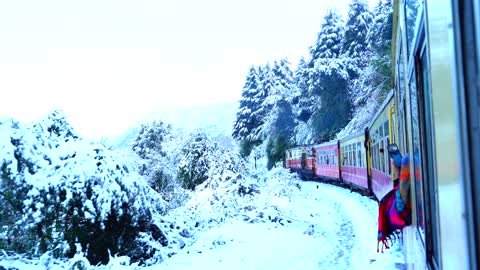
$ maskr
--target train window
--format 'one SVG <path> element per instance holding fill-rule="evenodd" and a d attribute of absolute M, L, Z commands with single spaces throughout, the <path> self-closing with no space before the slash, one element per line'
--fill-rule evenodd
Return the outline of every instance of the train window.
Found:
<path fill-rule="evenodd" d="M 362 155 L 363 157 L 362 153 L 361 144 L 359 141 L 357 144 L 357 148 L 358 152 L 356 153 L 358 153 L 358 157 L 357 157 L 359 162 L 358 166 L 361 167 L 363 167 L 363 163 L 362 160 L 363 162 Z"/>
<path fill-rule="evenodd" d="M 350 165 L 355 166 L 356 166 L 356 145 L 354 144 L 350 145 L 352 146 L 352 164 Z"/>
<path fill-rule="evenodd" d="M 353 154 L 354 152 L 353 147 L 350 143 L 349 147 L 350 153 L 349 152 L 350 156 L 350 166 L 354 166 L 354 161 Z"/>
<path fill-rule="evenodd" d="M 388 138 L 390 135 L 389 128 L 390 130 L 389 126 L 389 122 L 388 120 L 384 122 L 384 136 Z"/>
<path fill-rule="evenodd" d="M 418 101 L 420 102 L 419 109 L 420 117 L 423 121 L 423 125 L 420 126 L 421 134 L 422 155 L 420 162 L 422 172 L 421 174 L 424 178 L 425 200 L 426 220 L 428 239 L 427 250 L 432 257 L 432 261 L 438 265 L 439 259 L 439 241 L 437 241 L 439 237 L 438 219 L 437 212 L 438 214 L 436 191 L 437 184 L 434 169 L 434 150 L 432 130 L 433 129 L 432 116 L 430 81 L 427 54 L 423 51 L 419 64 L 421 64 L 421 86 L 423 91 L 418 91 L 420 92 Z"/>
<path fill-rule="evenodd" d="M 414 47 L 415 37 L 415 33 L 417 33 L 416 28 L 418 28 L 419 22 L 419 15 L 422 9 L 423 5 L 423 0 L 405 0 L 405 7 L 407 34 L 407 45 L 408 55 L 409 59 L 412 54 L 412 48 Z"/>
<path fill-rule="evenodd" d="M 425 230 L 424 207 L 423 205 L 424 201 L 424 193 L 422 179 L 422 173 L 420 168 L 421 160 L 421 154 L 419 117 L 418 112 L 418 98 L 417 93 L 415 73 L 414 72 L 410 79 L 409 86 L 410 91 L 411 111 L 412 138 L 413 154 L 412 158 L 414 165 L 414 171 L 413 173 L 414 179 L 416 203 L 415 208 L 417 214 L 416 217 L 416 221 L 417 227 L 419 231 L 423 241 L 425 241 Z"/>

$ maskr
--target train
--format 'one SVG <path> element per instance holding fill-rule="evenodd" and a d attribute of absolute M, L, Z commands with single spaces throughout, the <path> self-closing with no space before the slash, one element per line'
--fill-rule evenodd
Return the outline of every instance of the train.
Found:
<path fill-rule="evenodd" d="M 341 138 L 319 144 L 299 146 L 288 149 L 285 154 L 285 167 L 301 172 L 307 177 L 349 187 L 378 200 L 393 188 L 393 175 L 386 145 L 396 143 L 403 154 L 409 153 L 410 199 L 412 203 L 412 224 L 403 228 L 401 235 L 406 269 L 479 269 L 480 243 L 480 28 L 480 2 L 472 0 L 457 1 L 441 0 L 393 0 L 392 52 L 393 88 L 371 121 L 363 129 Z"/>

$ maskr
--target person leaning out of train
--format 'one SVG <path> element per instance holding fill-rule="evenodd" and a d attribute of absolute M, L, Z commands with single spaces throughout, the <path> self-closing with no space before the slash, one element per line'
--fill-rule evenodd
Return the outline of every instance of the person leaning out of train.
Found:
<path fill-rule="evenodd" d="M 399 177 L 399 181 L 395 184 L 393 189 L 382 198 L 379 203 L 378 227 L 377 244 L 377 251 L 387 249 L 389 248 L 388 240 L 394 241 L 395 237 L 396 232 L 401 231 L 405 226 L 409 226 L 411 223 L 411 211 L 410 188 L 409 156 L 408 152 L 402 159 L 397 147 L 398 154 L 397 154 L 395 150 L 396 145 L 391 147 L 389 144 L 388 150 L 394 154 L 391 157 L 394 166 L 395 173 L 395 177 Z M 395 160 L 399 155 L 400 161 L 400 169 L 398 170 L 398 163 L 395 165 Z M 379 249 L 379 245 L 381 245 L 381 249 Z"/>
<path fill-rule="evenodd" d="M 388 150 L 390 159 L 391 167 L 393 171 L 394 177 L 393 183 L 393 187 L 397 187 L 400 181 L 400 174 L 402 163 L 402 156 L 396 144 L 389 144 L 388 146 Z"/>

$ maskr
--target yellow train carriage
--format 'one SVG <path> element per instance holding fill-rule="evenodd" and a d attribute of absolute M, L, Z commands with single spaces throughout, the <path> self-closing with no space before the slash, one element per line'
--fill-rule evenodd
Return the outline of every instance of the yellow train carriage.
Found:
<path fill-rule="evenodd" d="M 367 165 L 365 145 L 365 135 L 364 130 L 345 137 L 340 140 L 340 144 L 341 176 L 342 180 L 363 189 L 368 190 L 370 189 L 371 184 L 369 181 L 367 170 Z"/>
<path fill-rule="evenodd" d="M 372 190 L 376 197 L 380 199 L 393 188 L 392 176 L 392 171 L 387 148 L 388 144 L 395 142 L 398 135 L 395 131 L 397 130 L 396 124 L 394 94 L 392 90 L 386 98 L 373 119 L 368 129 L 368 155 L 370 167 L 369 168 L 369 173 L 372 184 Z"/>
<path fill-rule="evenodd" d="M 399 145 L 410 157 L 410 199 L 412 203 L 412 225 L 403 229 L 403 239 L 407 269 L 479 269 L 480 193 L 480 154 L 479 87 L 480 75 L 478 71 L 480 66 L 480 5 L 478 0 L 453 1 L 447 0 L 394 0 L 394 20 L 392 46 L 392 60 L 394 67 L 395 94 L 398 106 L 396 113 L 399 124 L 397 128 L 400 136 Z"/>

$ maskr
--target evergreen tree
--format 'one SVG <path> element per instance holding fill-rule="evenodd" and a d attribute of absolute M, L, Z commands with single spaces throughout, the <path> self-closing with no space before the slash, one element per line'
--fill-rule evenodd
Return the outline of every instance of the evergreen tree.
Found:
<path fill-rule="evenodd" d="M 268 63 L 262 68 L 260 66 L 258 72 L 260 80 L 260 84 L 258 93 L 255 97 L 255 99 L 260 105 L 257 110 L 252 113 L 260 120 L 260 125 L 253 130 L 249 137 L 250 141 L 263 141 L 266 137 L 265 130 L 266 132 L 265 126 L 268 116 L 273 108 L 276 101 L 279 97 L 278 92 L 276 88 L 276 84 L 277 84 L 275 75 L 272 69 Z"/>
<path fill-rule="evenodd" d="M 293 136 L 294 136 L 295 120 L 291 105 L 288 101 L 284 100 L 280 100 L 277 104 L 276 114 L 275 119 L 273 123 L 271 132 L 268 140 L 267 149 L 267 156 L 268 160 L 267 165 L 268 169 L 270 169 L 278 162 L 283 160 L 285 151 L 292 146 Z"/>
<path fill-rule="evenodd" d="M 236 119 L 233 128 L 232 137 L 240 141 L 241 155 L 245 157 L 248 156 L 253 148 L 261 143 L 260 139 L 252 135 L 260 126 L 263 120 L 259 112 L 263 99 L 260 93 L 261 87 L 259 74 L 261 75 L 262 70 L 260 67 L 257 71 L 252 65 L 247 75 L 245 84 L 242 91 L 242 99 L 241 97 L 239 108 L 236 115 Z"/>
<path fill-rule="evenodd" d="M 393 24 L 393 15 L 392 0 L 385 0 L 387 1 L 381 2 L 376 6 L 375 11 L 374 23 L 370 32 L 370 47 L 372 48 L 373 54 L 370 63 L 371 68 L 370 82 L 374 89 L 379 89 L 380 92 L 387 93 L 392 88 L 391 63 L 391 43 Z"/>
<path fill-rule="evenodd" d="M 352 0 L 349 6 L 349 11 L 347 21 L 345 27 L 344 43 L 342 50 L 342 54 L 346 55 L 347 57 L 358 58 L 362 57 L 367 51 L 368 47 L 368 35 L 369 29 L 372 23 L 372 17 L 371 13 L 368 8 L 368 3 L 364 0 Z"/>
<path fill-rule="evenodd" d="M 321 30 L 318 35 L 316 43 L 314 46 L 310 47 L 311 60 L 309 66 L 311 69 L 316 60 L 322 58 L 337 58 L 340 54 L 342 47 L 342 40 L 344 35 L 344 31 L 343 22 L 340 17 L 337 13 L 333 11 L 329 11 L 325 17 L 323 22 L 321 26 Z"/>
<path fill-rule="evenodd" d="M 132 143 L 131 149 L 143 159 L 148 159 L 151 155 L 158 154 L 164 155 L 162 148 L 162 142 L 164 141 L 164 137 L 171 132 L 171 126 L 166 124 L 161 121 L 155 121 L 151 124 L 142 124 L 140 128 L 139 132 L 137 136 Z"/>
<path fill-rule="evenodd" d="M 155 121 L 150 124 L 142 124 L 136 138 L 133 141 L 131 146 L 133 151 L 138 154 L 141 159 L 139 166 L 139 173 L 147 177 L 148 184 L 157 192 L 164 193 L 168 187 L 172 185 L 174 180 L 174 176 L 166 170 L 168 158 L 166 153 L 163 148 L 164 142 L 171 138 L 172 130 L 171 126 L 166 124 L 161 121 Z"/>
<path fill-rule="evenodd" d="M 391 43 L 393 24 L 393 9 L 391 0 L 383 0 L 385 1 L 380 1 L 374 9 L 373 16 L 373 23 L 371 28 L 370 28 L 368 41 L 372 50 L 378 54 L 390 53 Z"/>
<path fill-rule="evenodd" d="M 298 96 L 293 103 L 295 115 L 300 122 L 308 122 L 308 121 L 315 110 L 319 100 L 317 96 L 311 94 L 310 88 L 310 84 L 309 69 L 306 62 L 302 56 L 295 72 L 295 84 L 298 90 Z"/>
<path fill-rule="evenodd" d="M 252 112 L 257 111 L 259 105 L 254 98 L 255 97 L 259 87 L 257 72 L 253 66 L 249 70 L 246 79 L 245 84 L 242 91 L 242 96 L 240 101 L 239 108 L 236 115 L 236 119 L 233 128 L 232 137 L 241 141 L 246 140 L 251 131 L 259 125 L 259 120 L 253 116 Z"/>
<path fill-rule="evenodd" d="M 202 183 L 208 179 L 208 174 L 211 165 L 209 159 L 216 148 L 216 145 L 208 139 L 207 135 L 203 131 L 198 131 L 191 135 L 189 140 L 184 147 L 182 151 L 183 153 L 183 157 L 179 163 L 178 178 L 182 181 L 182 185 L 184 188 L 194 190 L 196 186 Z"/>
<path fill-rule="evenodd" d="M 287 103 L 291 110 L 291 104 L 298 94 L 295 90 L 297 89 L 294 85 L 293 73 L 290 68 L 289 63 L 285 58 L 279 61 L 280 62 L 275 61 L 272 69 L 268 76 L 269 83 L 267 84 L 269 88 L 268 95 L 264 101 L 263 106 L 267 111 L 263 127 L 264 139 L 273 133 L 276 129 L 275 125 L 281 109 L 280 106 L 285 106 Z"/>
<path fill-rule="evenodd" d="M 130 167 L 130 163 L 124 160 L 102 145 L 89 143 L 77 137 L 62 112 L 56 111 L 32 127 L 22 127 L 0 123 L 0 212 L 3 216 L 0 222 L 0 234 L 8 236 L 11 241 L 4 249 L 36 257 L 50 250 L 55 257 L 71 257 L 75 255 L 78 244 L 86 251 L 88 246 L 87 257 L 91 264 L 107 263 L 112 255 L 128 255 L 135 262 L 147 260 L 153 256 L 159 244 L 164 247 L 167 243 L 165 236 L 152 221 L 151 215 L 160 211 L 163 200 L 147 186 L 139 175 Z M 146 241 L 151 236 L 155 241 Z"/>
<path fill-rule="evenodd" d="M 322 27 L 315 45 L 310 48 L 310 52 L 312 57 L 308 64 L 309 70 L 309 90 L 310 96 L 316 96 L 318 101 L 313 106 L 311 117 L 309 119 L 309 125 L 313 133 L 313 137 L 321 141 L 328 140 L 350 120 L 352 108 L 349 92 L 349 81 L 355 68 L 352 62 L 349 58 L 339 58 L 339 52 L 341 51 L 343 31 L 340 17 L 334 12 L 329 12 L 325 17 Z"/>

